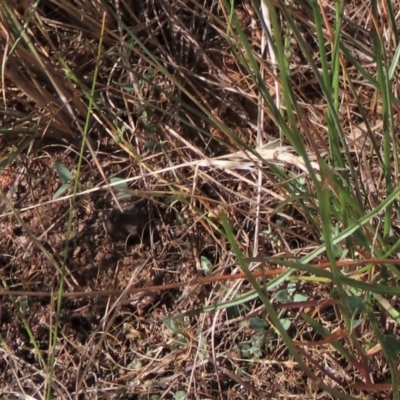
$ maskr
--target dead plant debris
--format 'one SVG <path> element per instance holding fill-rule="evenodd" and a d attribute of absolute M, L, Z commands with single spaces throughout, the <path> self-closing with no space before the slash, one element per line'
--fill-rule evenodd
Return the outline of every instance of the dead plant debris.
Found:
<path fill-rule="evenodd" d="M 253 297 L 239 306 L 216 309 L 233 294 L 247 296 L 253 288 L 246 280 L 217 282 L 151 293 L 130 294 L 128 289 L 190 281 L 206 274 L 219 275 L 241 272 L 223 233 L 217 214 L 222 210 L 229 216 L 239 248 L 248 257 L 256 254 L 296 259 L 319 246 L 320 232 L 288 198 L 273 169 L 274 162 L 287 169 L 287 180 L 293 179 L 290 171 L 303 174 L 304 186 L 312 185 L 304 162 L 282 138 L 273 112 L 266 107 L 262 126 L 257 126 L 258 94 L 243 60 L 242 49 L 230 45 L 227 37 L 235 37 L 224 1 L 70 1 L 41 2 L 5 0 L 0 6 L 0 48 L 3 55 L 0 154 L 0 279 L 5 290 L 55 292 L 48 298 L 2 296 L 0 306 L 0 395 L 8 399 L 27 398 L 42 399 L 51 374 L 51 398 L 64 399 L 225 399 L 329 399 L 295 362 L 280 336 L 276 334 L 260 301 Z M 293 290 L 317 302 L 304 309 L 282 309 L 280 317 L 290 322 L 289 334 L 309 367 L 331 387 L 362 398 L 384 399 L 387 387 L 369 397 L 367 382 L 386 384 L 390 373 L 381 352 L 369 358 L 369 371 L 363 370 L 363 361 L 344 359 L 331 343 L 351 346 L 336 304 L 323 305 L 334 288 L 326 281 L 318 285 L 299 280 Z M 324 122 L 325 102 L 312 71 L 307 65 L 298 44 L 292 40 L 290 62 L 294 95 L 300 100 L 299 118 L 306 143 L 314 143 L 313 167 L 318 176 L 318 159 L 328 153 Z M 273 97 L 281 89 L 259 46 L 263 31 L 252 1 L 235 1 L 235 10 L 244 34 L 268 72 L 264 82 Z M 361 46 L 345 42 L 362 64 L 372 62 L 362 51 L 370 45 L 364 22 L 367 13 L 357 13 L 358 1 L 346 4 L 345 37 L 353 36 L 362 29 Z M 361 150 L 360 137 L 369 145 L 365 126 L 356 121 L 354 104 L 342 88 L 351 116 L 346 126 L 349 145 L 357 158 Z M 317 59 L 319 55 L 308 7 L 291 5 L 292 14 Z M 62 281 L 65 293 L 120 290 L 120 296 L 65 298 L 57 315 L 57 294 Z M 303 311 L 310 314 L 334 336 L 326 336 L 304 324 Z M 360 86 L 360 96 L 373 112 L 379 105 L 373 104 L 372 87 L 366 84 Z M 57 172 L 57 161 L 75 179 L 79 171 L 78 195 L 73 198 L 74 184 Z M 365 171 L 379 192 L 380 178 L 371 160 L 371 171 Z M 271 164 L 263 173 L 263 183 L 258 195 L 260 157 Z M 78 168 L 81 139 L 87 134 L 82 166 Z M 134 192 L 117 190 L 123 183 L 109 187 L 116 177 Z M 96 83 L 91 110 L 88 101 L 94 79 Z M 314 215 L 318 208 L 309 200 L 307 211 Z M 360 326 L 359 342 L 369 341 Z M 132 193 L 144 193 L 140 201 Z M 385 331 L 393 332 L 389 320 Z M 325 9 L 331 19 L 335 11 Z M 360 79 L 352 68 L 353 79 Z M 259 149 L 257 156 L 248 150 Z M 59 199 L 53 196 L 61 188 Z"/>

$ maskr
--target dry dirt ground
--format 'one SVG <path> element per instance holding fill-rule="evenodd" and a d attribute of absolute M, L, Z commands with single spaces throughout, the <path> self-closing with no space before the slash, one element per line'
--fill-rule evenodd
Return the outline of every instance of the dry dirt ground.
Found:
<path fill-rule="evenodd" d="M 11 291 L 48 292 L 58 290 L 60 277 L 54 265 L 62 265 L 65 258 L 65 293 L 82 292 L 78 298 L 64 298 L 59 319 L 59 338 L 55 350 L 54 389 L 60 399 L 81 392 L 80 398 L 140 398 L 169 391 L 173 393 L 186 389 L 191 379 L 200 398 L 217 398 L 220 390 L 231 398 L 237 398 L 237 392 L 254 392 L 254 398 L 259 398 L 257 389 L 231 372 L 231 363 L 241 362 L 236 346 L 252 346 L 253 334 L 238 312 L 232 311 L 234 318 L 193 317 L 184 321 L 171 321 L 178 327 L 172 328 L 162 321 L 208 304 L 218 304 L 218 299 L 232 285 L 206 285 L 135 294 L 122 294 L 125 289 L 192 281 L 203 274 L 198 267 L 199 250 L 216 268 L 216 274 L 229 273 L 235 265 L 201 226 L 187 226 L 184 217 L 184 208 L 180 202 L 162 198 L 156 201 L 131 199 L 121 203 L 124 211 L 118 211 L 108 191 L 84 195 L 78 198 L 73 212 L 73 227 L 68 245 L 66 241 L 67 224 L 71 205 L 69 201 L 52 202 L 52 196 L 57 186 L 57 177 L 51 166 L 59 152 L 56 144 L 51 143 L 53 156 L 47 153 L 46 145 L 35 153 L 35 160 L 26 159 L 24 163 L 15 163 L 19 169 L 12 175 L 12 165 L 8 170 L 10 181 L 3 183 L 2 189 L 9 194 L 14 209 L 24 209 L 36 204 L 32 209 L 18 213 L 19 219 L 9 213 L 9 208 L 3 203 L 0 244 L 0 278 L 3 285 Z M 2 297 L 0 316 L 2 342 L 7 350 L 2 352 L 0 379 L 7 395 L 19 392 L 18 382 L 25 392 L 33 397 L 46 378 L 45 366 L 50 356 L 49 350 L 56 306 L 56 297 L 10 296 Z M 258 365 L 243 369 L 250 376 L 255 366 L 266 377 L 263 386 L 269 392 L 277 391 L 276 376 L 291 380 L 296 373 L 282 375 L 280 362 L 265 366 Z M 216 380 L 216 370 L 211 357 L 211 345 L 227 356 L 226 360 L 218 360 L 219 381 Z M 225 340 L 235 322 L 243 325 L 229 341 Z M 271 341 L 263 357 L 268 358 L 277 351 Z M 31 331 L 38 348 L 33 346 L 27 330 Z M 121 296 L 106 296 L 109 291 L 121 292 Z M 262 310 L 250 313 L 254 317 L 262 314 Z M 289 385 L 298 386 L 300 382 L 295 381 Z M 92 294 L 103 290 L 102 296 Z M 212 298 L 214 292 L 218 294 L 218 298 Z M 247 291 L 244 284 L 240 290 Z M 212 332 L 213 344 L 209 340 Z"/>

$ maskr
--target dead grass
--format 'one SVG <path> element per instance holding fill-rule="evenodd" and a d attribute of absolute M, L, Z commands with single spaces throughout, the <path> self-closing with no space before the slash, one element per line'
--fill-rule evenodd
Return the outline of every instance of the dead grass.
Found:
<path fill-rule="evenodd" d="M 0 311 L 0 393 L 4 398 L 63 399 L 257 399 L 334 399 L 298 363 L 244 274 L 220 216 L 226 213 L 239 251 L 252 263 L 255 275 L 265 267 L 265 257 L 295 261 L 312 254 L 321 246 L 323 231 L 312 176 L 321 177 L 319 159 L 330 157 L 332 149 L 326 121 L 326 99 L 294 36 L 289 35 L 288 62 L 291 87 L 297 102 L 296 118 L 310 166 L 285 135 L 281 121 L 264 99 L 248 67 L 251 61 L 224 1 L 118 1 L 39 2 L 4 0 L 0 6 L 0 48 L 3 52 L 0 154 L 0 278 L 4 289 Z M 308 260 L 321 269 L 321 276 L 304 269 L 289 277 L 281 262 L 269 263 L 259 282 L 276 279 L 275 289 L 268 291 L 281 321 L 290 323 L 287 332 L 306 364 L 325 385 L 342 393 L 344 398 L 385 399 L 390 389 L 390 371 L 383 351 L 367 352 L 377 344 L 373 324 L 366 319 L 350 333 L 338 302 L 332 295 L 335 280 L 325 273 L 325 252 Z M 351 156 L 351 165 L 332 165 L 332 171 L 348 168 L 352 187 L 365 207 L 360 215 L 353 214 L 353 221 L 374 210 L 385 197 L 383 170 L 371 148 L 383 146 L 381 102 L 373 87 L 346 58 L 339 86 L 342 106 L 339 118 Z M 236 1 L 235 12 L 257 62 L 263 67 L 263 80 L 269 95 L 282 102 L 282 84 L 270 57 L 259 50 L 264 33 L 251 1 Z M 358 12 L 364 4 L 347 4 L 342 44 L 368 72 L 375 69 L 369 31 L 372 22 L 367 12 Z M 315 26 L 309 9 L 300 3 L 289 9 L 319 65 Z M 348 259 L 369 260 L 378 255 L 351 238 L 338 244 L 339 251 L 351 248 Z M 395 319 L 376 307 L 371 313 L 381 312 L 381 332 L 394 334 L 398 329 Z M 78 181 L 77 191 L 57 174 L 56 161 L 65 167 Z M 360 282 L 371 282 L 373 273 L 366 268 L 357 275 Z M 328 20 L 334 19 L 332 4 L 322 6 Z M 283 292 L 302 296 L 301 300 L 279 298 Z M 335 195 L 336 174 L 326 185 Z M 67 190 L 57 199 L 52 198 L 63 183 Z M 344 229 L 348 226 L 336 215 L 337 225 Z M 83 137 L 86 145 L 84 152 L 79 146 Z M 361 103 L 367 115 L 358 112 Z"/>

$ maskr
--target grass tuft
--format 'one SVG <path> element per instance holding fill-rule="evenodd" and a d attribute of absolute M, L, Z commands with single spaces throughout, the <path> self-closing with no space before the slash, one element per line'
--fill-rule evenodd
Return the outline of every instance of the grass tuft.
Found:
<path fill-rule="evenodd" d="M 397 66 L 400 55 L 396 3 L 252 1 L 103 1 L 50 2 L 3 0 L 0 5 L 1 92 L 0 163 L 0 273 L 2 304 L 0 312 L 0 396 L 4 398 L 65 399 L 98 398 L 111 399 L 224 398 L 398 399 L 398 361 L 400 345 L 398 338 L 399 222 L 398 99 Z"/>

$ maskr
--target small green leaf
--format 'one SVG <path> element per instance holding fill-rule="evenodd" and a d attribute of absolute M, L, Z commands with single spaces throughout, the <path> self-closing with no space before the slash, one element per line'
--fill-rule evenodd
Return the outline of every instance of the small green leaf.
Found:
<path fill-rule="evenodd" d="M 300 293 L 296 293 L 293 297 L 293 301 L 296 302 L 300 302 L 308 300 L 308 296 L 305 295 Z"/>
<path fill-rule="evenodd" d="M 173 333 L 176 334 L 182 331 L 181 325 L 182 319 L 181 317 L 173 318 L 168 317 L 163 319 L 163 322 L 168 329 Z"/>
<path fill-rule="evenodd" d="M 110 183 L 111 183 L 116 185 L 113 186 L 117 192 L 126 189 L 128 189 L 128 186 L 126 182 L 125 181 L 124 183 L 122 178 L 114 177 L 110 179 Z M 132 196 L 128 193 L 120 193 L 119 192 L 118 197 L 120 200 L 127 200 L 131 198 Z M 122 183 L 117 183 L 120 182 Z"/>
<path fill-rule="evenodd" d="M 297 288 L 297 282 L 293 281 L 289 281 L 286 287 L 288 292 L 290 295 L 290 296 L 294 293 L 296 292 Z"/>
<path fill-rule="evenodd" d="M 289 319 L 283 318 L 284 319 L 280 319 L 280 321 L 283 327 L 286 331 L 290 328 L 291 322 Z"/>
<path fill-rule="evenodd" d="M 53 196 L 53 199 L 56 199 L 60 197 L 69 189 L 70 185 L 70 183 L 63 183 L 58 190 L 57 190 Z"/>
<path fill-rule="evenodd" d="M 351 314 L 354 314 L 359 313 L 363 311 L 365 306 L 364 300 L 360 297 L 356 296 L 349 296 L 345 298 L 346 306 L 347 306 Z"/>
<path fill-rule="evenodd" d="M 268 326 L 267 321 L 263 318 L 257 317 L 253 317 L 255 318 L 250 318 L 249 323 L 251 328 L 257 332 L 262 333 L 264 333 Z"/>
<path fill-rule="evenodd" d="M 251 356 L 251 345 L 247 343 L 243 343 L 238 345 L 238 353 L 239 353 L 241 358 L 244 359 L 249 359 Z"/>
<path fill-rule="evenodd" d="M 173 396 L 174 400 L 185 400 L 186 398 L 186 392 L 184 391 L 177 391 Z"/>
<path fill-rule="evenodd" d="M 205 256 L 201 256 L 201 266 L 203 271 L 206 276 L 211 274 L 211 273 L 213 269 L 213 265 Z"/>
<path fill-rule="evenodd" d="M 274 299 L 280 302 L 286 303 L 290 301 L 291 300 L 288 291 L 285 289 L 281 290 L 280 290 L 275 294 Z"/>
<path fill-rule="evenodd" d="M 254 356 L 261 357 L 262 353 L 262 347 L 264 344 L 263 335 L 257 334 L 256 334 L 252 336 L 252 343 L 251 352 Z"/>
<path fill-rule="evenodd" d="M 163 148 L 162 144 L 159 143 L 154 141 L 146 141 L 145 143 L 145 147 L 154 153 L 154 154 L 162 152 Z"/>
<path fill-rule="evenodd" d="M 272 231 L 271 228 L 267 228 L 267 229 L 262 230 L 259 235 L 262 237 L 266 237 L 266 238 L 271 236 L 272 235 Z"/>
<path fill-rule="evenodd" d="M 68 183 L 72 181 L 73 179 L 73 177 L 71 173 L 61 162 L 57 161 L 55 163 L 55 168 L 60 178 L 63 183 Z"/>
<path fill-rule="evenodd" d="M 120 190 L 127 189 L 128 187 L 127 182 L 122 182 L 123 180 L 122 178 L 114 177 L 110 179 L 110 181 L 112 184 L 116 184 L 113 186 L 117 191 Z M 117 183 L 120 182 L 122 183 Z"/>
<path fill-rule="evenodd" d="M 187 347 L 188 343 L 189 345 L 189 339 L 184 336 L 180 334 L 175 337 L 174 338 L 171 342 L 171 344 L 172 344 L 179 347 Z"/>

